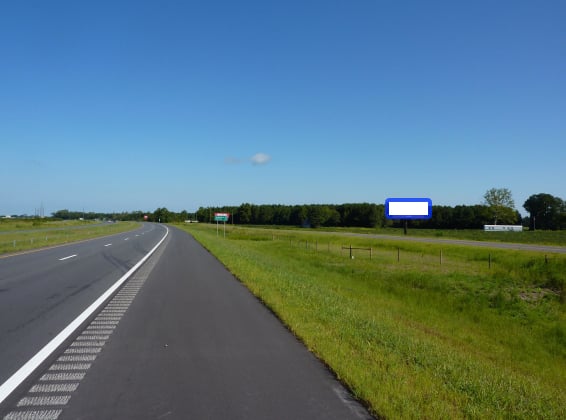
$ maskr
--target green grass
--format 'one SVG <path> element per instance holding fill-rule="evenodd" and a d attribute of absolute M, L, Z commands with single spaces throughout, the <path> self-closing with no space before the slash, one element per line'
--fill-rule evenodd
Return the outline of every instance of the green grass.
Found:
<path fill-rule="evenodd" d="M 500 242 L 566 246 L 566 231 L 544 231 L 540 230 L 534 231 L 512 232 L 486 232 L 480 229 L 423 229 L 411 228 L 409 225 L 408 236 L 434 238 L 472 240 L 479 241 Z M 388 235 L 404 236 L 403 228 L 318 228 L 313 231 L 318 231 L 342 233 L 354 233 Z M 310 232 L 314 230 L 288 226 L 262 226 L 261 228 L 272 230 L 293 230 L 303 232 Z"/>
<path fill-rule="evenodd" d="M 14 253 L 89 239 L 105 236 L 132 230 L 139 227 L 139 223 L 133 222 L 108 223 L 100 224 L 92 222 L 80 222 L 76 221 L 70 222 L 55 222 L 23 221 L 20 220 L 0 223 L 0 255 Z"/>
<path fill-rule="evenodd" d="M 564 301 L 566 270 L 566 256 L 550 254 L 545 263 L 544 254 L 504 250 L 390 241 L 322 235 L 229 227 L 226 238 L 216 236 L 216 227 L 204 225 L 183 226 L 211 251 L 255 294 L 270 307 L 307 346 L 330 366 L 336 374 L 376 415 L 397 418 L 566 418 L 566 305 Z M 341 247 L 351 244 L 357 248 L 372 247 L 372 259 L 366 250 L 354 250 L 354 260 Z M 493 265 L 487 266 L 489 253 Z M 440 265 L 440 249 L 444 257 Z"/>
<path fill-rule="evenodd" d="M 67 220 L 69 221 L 54 220 L 36 218 L 34 219 L 10 219 L 0 218 L 0 233 L 21 230 L 51 229 L 63 229 L 91 225 L 94 223 L 90 221 Z"/>

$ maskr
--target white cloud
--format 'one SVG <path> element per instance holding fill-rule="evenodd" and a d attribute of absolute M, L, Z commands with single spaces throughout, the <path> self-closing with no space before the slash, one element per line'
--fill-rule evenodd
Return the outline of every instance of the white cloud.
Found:
<path fill-rule="evenodd" d="M 255 165 L 262 165 L 266 164 L 271 160 L 271 156 L 268 155 L 263 153 L 258 153 L 256 154 L 250 158 L 251 162 Z"/>

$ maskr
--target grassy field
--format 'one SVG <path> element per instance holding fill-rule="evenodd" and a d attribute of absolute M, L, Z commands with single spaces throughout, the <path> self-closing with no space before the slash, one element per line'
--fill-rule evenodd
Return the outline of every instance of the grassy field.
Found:
<path fill-rule="evenodd" d="M 418 229 L 409 227 L 408 236 L 419 237 L 425 237 L 449 239 L 457 239 L 482 241 L 550 245 L 566 246 L 566 231 L 544 231 L 540 230 L 534 231 L 512 232 L 486 232 L 480 229 L 470 229 L 464 230 L 452 229 Z M 340 233 L 340 232 L 402 236 L 404 235 L 403 228 L 317 228 L 316 231 L 335 232 Z M 286 226 L 261 226 L 261 228 L 273 230 L 295 230 L 299 232 L 308 232 L 308 229 Z"/>
<path fill-rule="evenodd" d="M 0 233 L 15 231 L 28 230 L 62 229 L 74 228 L 79 227 L 92 225 L 95 222 L 74 220 L 70 221 L 57 221 L 42 219 L 10 219 L 0 218 Z"/>
<path fill-rule="evenodd" d="M 376 240 L 335 236 L 228 227 L 226 238 L 216 236 L 216 227 L 203 225 L 182 226 L 209 249 L 305 343 L 307 347 L 328 364 L 340 379 L 378 416 L 400 418 L 566 418 L 566 304 L 565 300 L 566 256 L 535 253 L 494 249 Z M 353 249 L 354 259 L 342 246 L 370 249 Z"/>
<path fill-rule="evenodd" d="M 105 223 L 70 221 L 44 221 L 46 222 L 27 220 L 4 220 L 0 222 L 0 255 L 25 251 L 45 247 L 110 235 L 135 229 L 140 224 L 135 222 Z"/>

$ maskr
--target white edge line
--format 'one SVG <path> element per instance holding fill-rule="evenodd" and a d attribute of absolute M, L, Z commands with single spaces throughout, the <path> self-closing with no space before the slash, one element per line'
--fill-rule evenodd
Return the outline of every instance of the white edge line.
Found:
<path fill-rule="evenodd" d="M 87 319 L 137 270 L 155 251 L 164 241 L 169 233 L 169 229 L 165 225 L 166 233 L 156 246 L 102 295 L 76 318 L 27 362 L 7 380 L 0 386 L 0 404 L 41 364 Z"/>
<path fill-rule="evenodd" d="M 63 261 L 68 259 L 73 258 L 77 256 L 77 254 L 75 254 L 62 258 L 60 258 L 59 261 Z"/>

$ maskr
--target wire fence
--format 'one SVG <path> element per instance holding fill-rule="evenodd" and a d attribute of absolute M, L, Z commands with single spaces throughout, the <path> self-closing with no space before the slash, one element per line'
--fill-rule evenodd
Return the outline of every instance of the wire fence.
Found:
<path fill-rule="evenodd" d="M 0 242 L 0 252 L 4 253 L 15 252 L 31 249 L 67 243 L 73 241 L 77 236 L 69 233 L 63 233 L 61 234 L 41 235 L 36 235 L 28 237 L 20 237 L 7 240 Z M 83 232 L 89 236 L 90 232 Z"/>
<path fill-rule="evenodd" d="M 396 246 L 384 244 L 376 244 L 376 246 L 363 246 L 351 244 L 346 244 L 329 241 L 324 241 L 304 239 L 300 239 L 295 236 L 287 236 L 270 234 L 263 240 L 282 241 L 287 241 L 290 247 L 317 253 L 322 252 L 338 254 L 343 257 L 351 259 L 361 258 L 370 260 L 385 256 L 390 260 L 393 259 L 400 263 L 404 261 L 409 261 L 414 262 L 416 257 L 424 263 L 442 265 L 450 262 L 450 256 L 455 257 L 451 260 L 463 260 L 460 255 L 456 256 L 452 255 L 449 250 L 441 249 L 435 250 L 436 254 L 429 252 L 422 252 L 410 250 L 405 250 L 400 246 Z M 494 268 L 501 258 L 498 254 L 486 250 L 485 252 L 479 251 L 481 257 L 476 256 L 468 261 L 484 263 L 488 269 Z M 540 254 L 535 260 L 547 266 L 552 264 L 553 254 Z"/>

